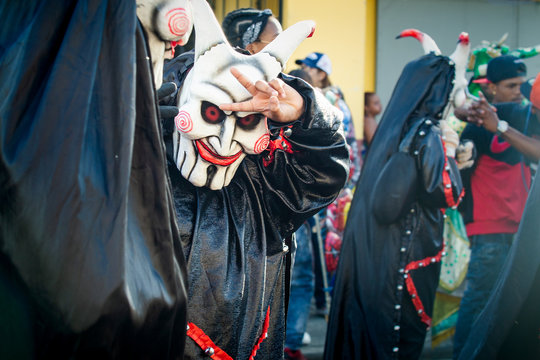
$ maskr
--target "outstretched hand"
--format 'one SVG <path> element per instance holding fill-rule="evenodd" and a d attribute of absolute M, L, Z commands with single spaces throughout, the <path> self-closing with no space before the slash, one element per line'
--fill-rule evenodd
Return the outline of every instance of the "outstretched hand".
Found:
<path fill-rule="evenodd" d="M 494 133 L 497 129 L 497 125 L 499 121 L 498 114 L 497 116 L 496 108 L 489 104 L 485 97 L 482 93 L 479 93 L 479 100 L 474 102 L 467 108 L 459 108 L 455 110 L 454 114 L 460 119 L 474 124 L 478 126 L 483 126 L 487 130 Z"/>
<path fill-rule="evenodd" d="M 267 82 L 260 79 L 254 83 L 252 82 L 236 68 L 232 67 L 230 71 L 235 78 L 245 87 L 252 96 L 250 100 L 237 103 L 226 103 L 219 105 L 220 109 L 224 111 L 247 112 L 256 112 L 262 114 L 276 122 L 285 123 L 291 122 L 300 118 L 304 110 L 304 101 L 302 97 L 296 90 L 277 78 Z"/>

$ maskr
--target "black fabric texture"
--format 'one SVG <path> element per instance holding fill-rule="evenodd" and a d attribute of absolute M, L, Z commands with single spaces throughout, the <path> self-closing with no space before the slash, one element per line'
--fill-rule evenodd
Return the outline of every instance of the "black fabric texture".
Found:
<path fill-rule="evenodd" d="M 135 2 L 112 1 L 6 1 L 0 6 L 0 178 L 0 334 L 0 358 L 51 358 L 56 359 L 107 358 L 182 358 L 185 335 L 186 297 L 186 273 L 166 166 L 166 162 L 150 60 L 143 31 L 137 20 Z"/>
<path fill-rule="evenodd" d="M 389 103 L 376 132 L 366 158 L 350 209 L 345 230 L 332 301 L 325 348 L 325 359 L 414 359 L 420 356 L 427 328 L 418 315 L 406 287 L 405 279 L 411 276 L 427 314 L 431 316 L 441 263 L 430 263 L 405 275 L 404 270 L 407 264 L 437 255 L 442 249 L 443 214 L 440 209 L 446 207 L 442 174 L 444 169 L 445 157 L 438 121 L 450 95 L 454 70 L 448 58 L 429 54 L 407 64 L 396 85 Z M 379 175 L 391 157 L 398 152 L 400 144 L 405 137 L 414 137 L 408 152 L 414 156 L 414 166 L 417 172 L 416 196 L 402 217 L 391 223 L 380 224 L 373 214 L 373 202 L 381 200 L 372 196 Z M 457 167 L 453 159 L 448 159 L 452 195 L 455 201 L 462 188 Z M 395 175 L 394 181 L 401 181 L 400 175 Z"/>
<path fill-rule="evenodd" d="M 485 307 L 471 327 L 470 335 L 458 359 L 540 359 L 540 312 L 537 307 L 540 301 L 540 246 L 540 184 L 537 176 L 530 191 L 518 232 L 509 253 L 504 266 Z"/>
<path fill-rule="evenodd" d="M 409 152 L 416 135 L 418 126 L 422 125 L 422 121 L 418 121 L 401 142 L 399 147 L 399 151 L 393 154 L 384 166 L 376 180 L 374 189 L 371 195 L 371 203 L 373 207 L 373 213 L 375 217 L 380 224 L 390 224 L 403 217 L 418 196 L 418 172 L 416 167 L 414 154 Z"/>
<path fill-rule="evenodd" d="M 306 102 L 306 116 L 292 124 L 292 132 L 287 138 L 294 153 L 276 150 L 272 163 L 265 167 L 262 160 L 268 153 L 246 156 L 229 185 L 217 191 L 195 186 L 182 177 L 175 164 L 169 165 L 180 226 L 181 239 L 189 271 L 188 320 L 203 330 L 215 344 L 236 360 L 248 359 L 261 334 L 266 312 L 270 307 L 270 319 L 268 335 L 257 352 L 257 359 L 279 359 L 283 357 L 285 330 L 285 300 L 287 291 L 289 240 L 294 231 L 308 218 L 333 201 L 345 183 L 348 175 L 349 157 L 342 129 L 341 117 L 335 108 L 303 81 L 283 75 L 283 80 L 300 92 Z M 203 351 L 193 340 L 187 339 L 185 355 L 186 359 L 197 359 L 205 356 Z M 183 77 L 174 66 L 183 67 L 184 62 L 180 60 L 166 65 L 165 74 L 176 74 L 177 80 Z"/>

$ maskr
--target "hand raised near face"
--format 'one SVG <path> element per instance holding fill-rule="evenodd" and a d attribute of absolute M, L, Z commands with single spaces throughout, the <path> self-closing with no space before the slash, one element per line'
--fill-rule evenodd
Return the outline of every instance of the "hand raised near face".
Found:
<path fill-rule="evenodd" d="M 475 123 L 478 126 L 483 126 L 487 130 L 494 133 L 497 129 L 497 125 L 499 121 L 498 114 L 497 116 L 496 108 L 489 104 L 485 97 L 482 93 L 479 93 L 479 100 L 472 103 L 467 120 L 469 122 Z"/>
<path fill-rule="evenodd" d="M 496 131 L 497 124 L 499 120 L 496 112 L 496 108 L 489 104 L 482 93 L 479 93 L 479 100 L 472 102 L 469 106 L 465 107 L 455 108 L 454 115 L 460 119 L 476 125 L 485 127 L 488 130 L 494 132 Z"/>
<path fill-rule="evenodd" d="M 231 70 L 232 75 L 245 87 L 252 96 L 251 100 L 235 103 L 226 103 L 219 105 L 220 109 L 224 111 L 255 112 L 262 114 L 276 122 L 286 123 L 294 121 L 300 118 L 304 110 L 304 101 L 302 97 L 296 90 L 277 78 L 267 82 L 260 79 L 254 83 L 250 80 L 236 68 L 232 67 Z"/>

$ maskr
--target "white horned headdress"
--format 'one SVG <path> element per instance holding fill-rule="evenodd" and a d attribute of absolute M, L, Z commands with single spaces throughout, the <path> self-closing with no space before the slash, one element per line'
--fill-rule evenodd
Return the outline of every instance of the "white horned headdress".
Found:
<path fill-rule="evenodd" d="M 174 45 L 185 45 L 189 39 L 193 28 L 193 24 L 191 10 L 191 2 L 188 0 L 137 0 L 137 16 L 145 30 L 152 61 L 152 65 L 154 76 L 155 87 L 158 88 L 162 85 L 163 64 L 165 58 L 171 58 L 174 54 Z"/>
<path fill-rule="evenodd" d="M 449 61 L 455 66 L 455 76 L 453 82 L 453 88 L 447 105 L 444 110 L 442 118 L 444 120 L 450 115 L 455 107 L 460 107 L 464 105 L 468 99 L 474 98 L 468 91 L 468 82 L 466 76 L 467 67 L 470 49 L 469 33 L 462 32 L 458 38 L 458 43 L 455 51 L 449 57 Z M 441 52 L 433 39 L 427 34 L 415 29 L 406 29 L 401 32 L 397 38 L 408 37 L 415 37 L 421 44 L 425 54 L 432 53 L 436 55 L 441 55 Z"/>
<path fill-rule="evenodd" d="M 183 177 L 196 186 L 206 186 L 216 191 L 229 184 L 246 154 L 259 154 L 267 148 L 270 138 L 266 118 L 260 113 L 222 111 L 218 105 L 225 103 L 248 101 L 252 96 L 229 71 L 233 66 L 253 82 L 260 80 L 269 81 L 276 78 L 284 67 L 289 57 L 299 44 L 313 33 L 315 24 L 311 21 L 299 22 L 283 32 L 260 52 L 253 55 L 245 55 L 234 50 L 229 44 L 212 10 L 205 0 L 191 0 L 196 37 L 195 42 L 195 61 L 180 90 L 178 104 L 180 111 L 175 120 L 176 130 L 173 135 L 174 153 L 176 164 Z"/>

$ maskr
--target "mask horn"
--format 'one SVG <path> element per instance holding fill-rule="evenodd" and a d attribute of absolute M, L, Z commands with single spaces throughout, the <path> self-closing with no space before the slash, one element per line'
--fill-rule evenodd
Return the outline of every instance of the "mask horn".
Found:
<path fill-rule="evenodd" d="M 457 47 L 450 57 L 456 64 L 456 70 L 458 67 L 466 69 L 467 64 L 469 56 L 470 47 L 469 34 L 464 32 L 459 35 Z"/>
<path fill-rule="evenodd" d="M 206 0 L 191 0 L 192 5 L 193 17 L 195 32 L 195 61 L 203 54 L 211 48 L 219 44 L 224 43 L 228 44 L 228 43 L 222 29 L 213 12 Z"/>
<path fill-rule="evenodd" d="M 413 37 L 420 41 L 426 55 L 427 54 L 432 52 L 436 55 L 441 55 L 441 52 L 434 40 L 427 34 L 415 29 L 405 29 L 396 37 L 397 39 L 405 37 Z"/>
<path fill-rule="evenodd" d="M 276 58 L 281 64 L 283 70 L 289 58 L 303 40 L 312 36 L 315 30 L 315 21 L 306 20 L 297 23 L 289 27 L 279 35 L 259 53 L 253 56 L 259 56 L 260 54 L 267 53 Z"/>
<path fill-rule="evenodd" d="M 463 31 L 459 36 L 457 45 L 456 49 L 449 58 L 454 62 L 455 66 L 455 76 L 454 87 L 453 92 L 458 92 L 461 88 L 465 97 L 469 97 L 467 88 L 468 82 L 466 75 L 467 68 L 469 56 L 470 48 L 469 34 Z M 461 106 L 458 100 L 457 106 Z M 452 95 L 451 98 L 455 98 Z"/>

